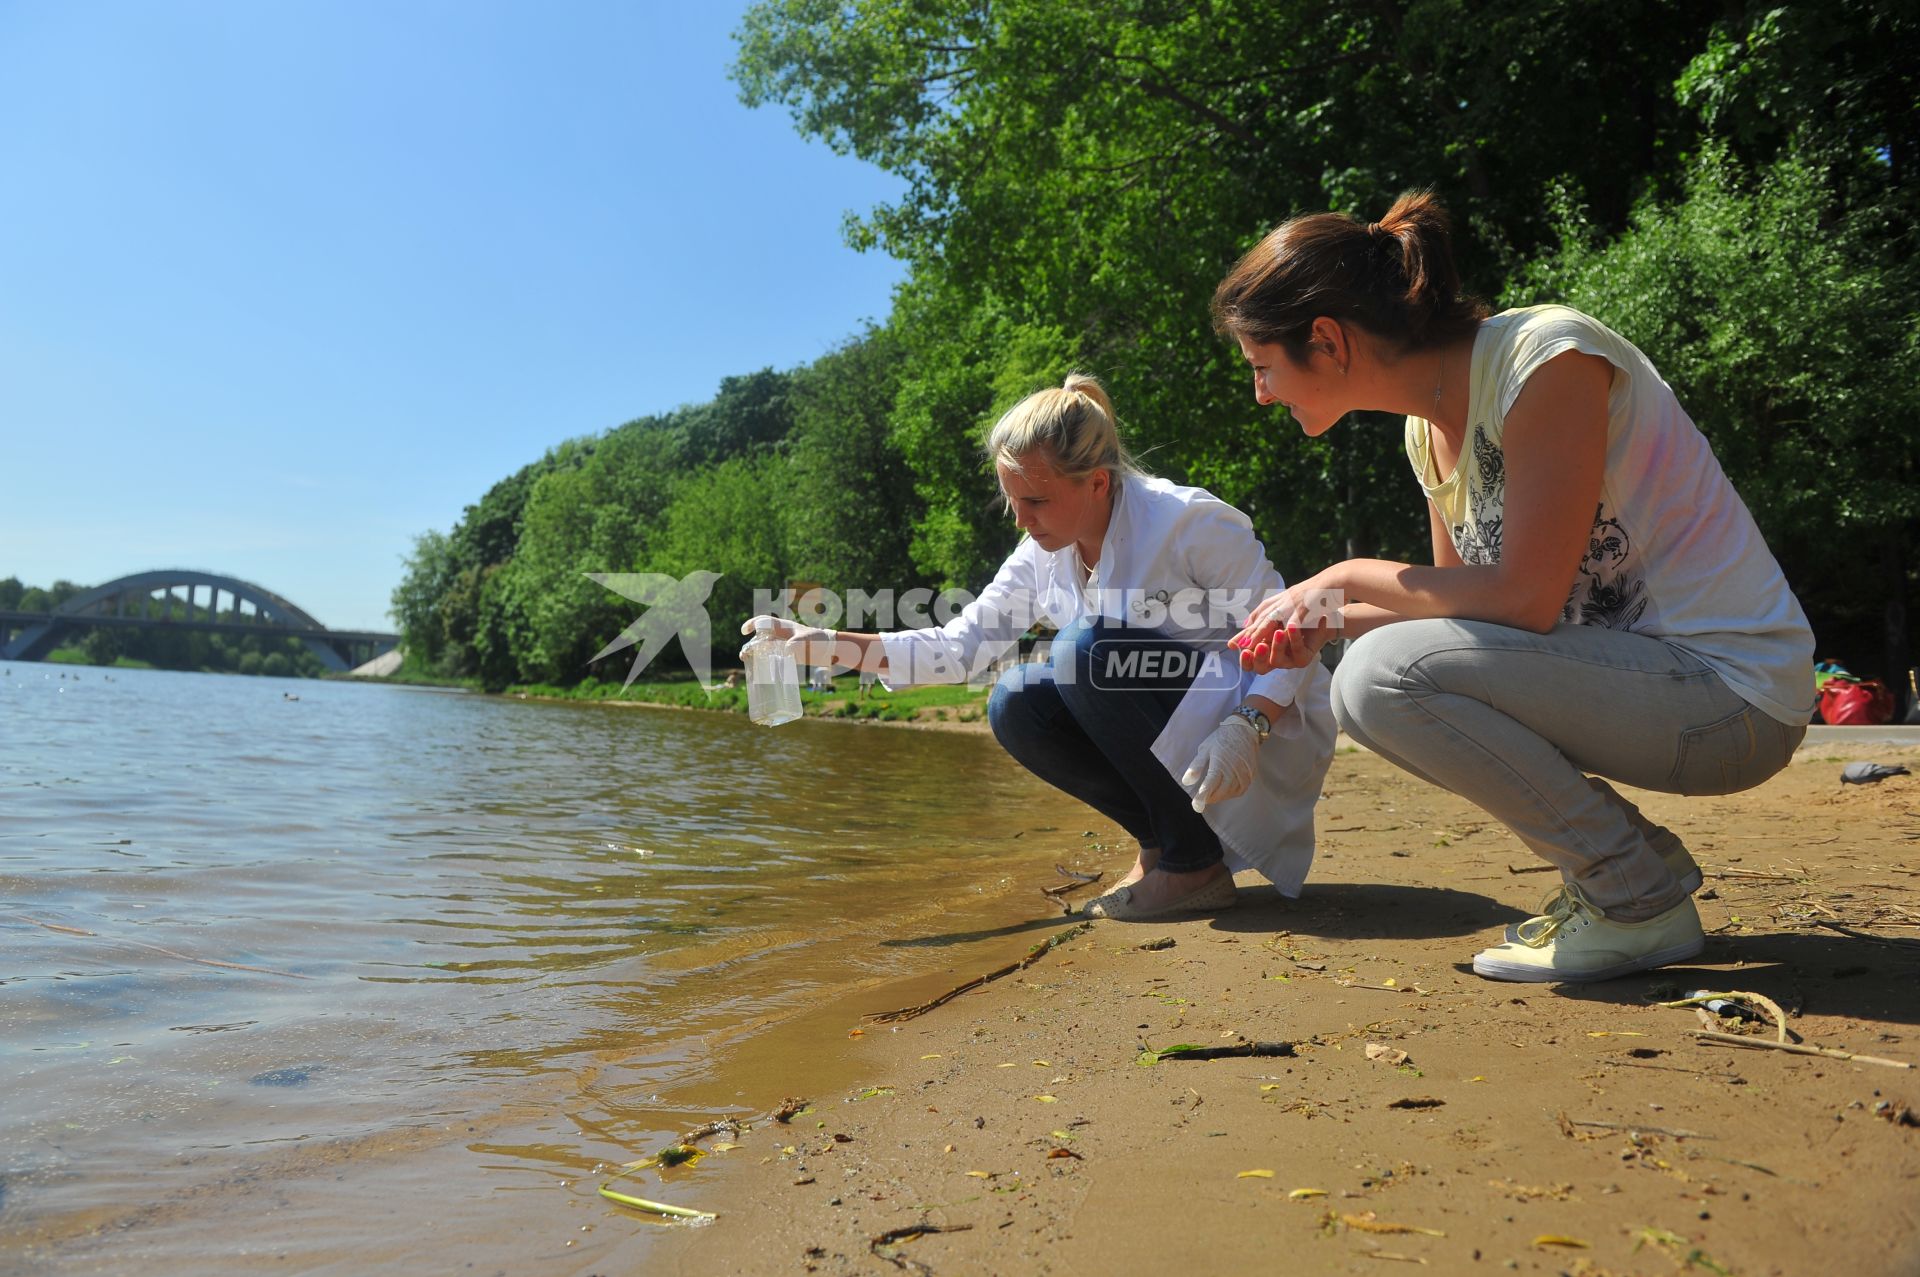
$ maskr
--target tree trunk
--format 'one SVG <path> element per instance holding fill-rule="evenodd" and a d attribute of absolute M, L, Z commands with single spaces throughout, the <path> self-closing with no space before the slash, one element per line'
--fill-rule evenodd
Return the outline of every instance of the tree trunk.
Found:
<path fill-rule="evenodd" d="M 1883 632 L 1885 681 L 1894 694 L 1895 702 L 1894 722 L 1903 722 L 1912 703 L 1908 674 L 1914 663 L 1909 641 L 1907 609 L 1908 570 L 1907 562 L 1908 532 L 1906 523 L 1893 523 L 1881 540 L 1881 553 L 1885 599 Z"/>

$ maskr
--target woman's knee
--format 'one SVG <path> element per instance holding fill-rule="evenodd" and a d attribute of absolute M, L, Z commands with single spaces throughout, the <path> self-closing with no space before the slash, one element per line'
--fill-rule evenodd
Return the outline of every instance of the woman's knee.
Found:
<path fill-rule="evenodd" d="M 1100 653 L 1111 654 L 1115 649 L 1110 640 L 1116 637 L 1116 631 L 1102 622 L 1082 620 L 1063 628 L 1051 641 L 1050 658 L 1054 681 L 1062 691 L 1063 699 L 1070 699 L 1075 691 L 1091 689 L 1100 685 L 1096 673 L 1096 659 L 1108 659 Z"/>
<path fill-rule="evenodd" d="M 1399 686 L 1402 671 L 1400 655 L 1380 640 L 1397 624 L 1376 630 L 1349 644 L 1333 672 L 1330 692 L 1332 709 L 1339 726 L 1351 734 L 1366 734 L 1377 720 L 1378 712 L 1390 695 L 1389 689 Z"/>
<path fill-rule="evenodd" d="M 997 681 L 988 701 L 987 714 L 990 727 L 997 740 L 1011 753 L 1018 754 L 1020 746 L 1043 729 L 1049 717 L 1058 707 L 1058 694 L 1054 691 L 1048 667 L 1030 664 L 1019 664 L 1003 672 Z"/>
<path fill-rule="evenodd" d="M 1072 623 L 1060 630 L 1049 643 L 1049 658 L 1058 680 L 1066 681 L 1090 671 L 1095 643 L 1102 637 L 1101 627 L 1095 622 L 1083 620 Z"/>
<path fill-rule="evenodd" d="M 1439 651 L 1459 648 L 1463 637 L 1457 624 L 1447 619 L 1403 621 L 1380 627 L 1348 645 L 1332 675 L 1331 700 L 1337 723 L 1352 735 L 1380 730 L 1411 694 L 1417 693 L 1425 683 L 1422 661 Z"/>
<path fill-rule="evenodd" d="M 1020 698 L 1025 694 L 1024 679 L 1015 677 L 1021 673 L 1021 666 L 1016 666 L 1003 672 L 998 679 L 990 695 L 987 707 L 987 716 L 990 726 L 996 737 L 1002 737 L 1004 732 L 1016 716 L 1022 712 Z"/>

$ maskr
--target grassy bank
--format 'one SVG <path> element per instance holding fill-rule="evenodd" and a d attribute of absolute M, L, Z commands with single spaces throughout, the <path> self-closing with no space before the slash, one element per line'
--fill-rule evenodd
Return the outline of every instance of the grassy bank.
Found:
<path fill-rule="evenodd" d="M 802 705 L 805 716 L 884 721 L 912 721 L 919 720 L 971 722 L 983 719 L 989 690 L 941 685 L 894 692 L 873 688 L 862 698 L 855 675 L 835 679 L 832 691 L 802 690 Z M 742 713 L 746 712 L 746 687 L 720 687 L 708 693 L 691 675 L 656 681 L 639 681 L 624 687 L 618 682 L 589 679 L 569 687 L 540 684 L 515 685 L 508 694 L 563 700 L 645 703 Z"/>
<path fill-rule="evenodd" d="M 118 656 L 109 665 L 102 665 L 89 657 L 83 648 L 76 646 L 65 646 L 52 651 L 43 659 L 46 664 L 93 666 L 101 668 L 128 669 L 152 669 L 156 667 L 149 662 L 126 656 Z"/>

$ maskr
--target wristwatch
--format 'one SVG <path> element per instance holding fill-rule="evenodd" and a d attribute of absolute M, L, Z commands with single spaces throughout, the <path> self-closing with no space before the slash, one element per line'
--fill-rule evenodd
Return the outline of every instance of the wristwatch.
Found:
<path fill-rule="evenodd" d="M 1266 715 L 1252 705 L 1242 704 L 1232 709 L 1231 714 L 1247 721 L 1254 729 L 1259 741 L 1264 742 L 1270 735 L 1271 725 Z"/>

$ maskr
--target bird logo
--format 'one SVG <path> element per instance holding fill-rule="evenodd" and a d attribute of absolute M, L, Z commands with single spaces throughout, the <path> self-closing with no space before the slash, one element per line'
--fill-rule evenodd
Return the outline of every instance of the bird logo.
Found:
<path fill-rule="evenodd" d="M 591 580 L 648 609 L 592 658 L 593 663 L 630 646 L 636 648 L 623 688 L 630 686 L 673 637 L 678 639 L 685 659 L 702 687 L 710 693 L 716 688 L 711 679 L 711 621 L 705 605 L 722 573 L 697 570 L 677 579 L 662 573 L 586 573 Z"/>

